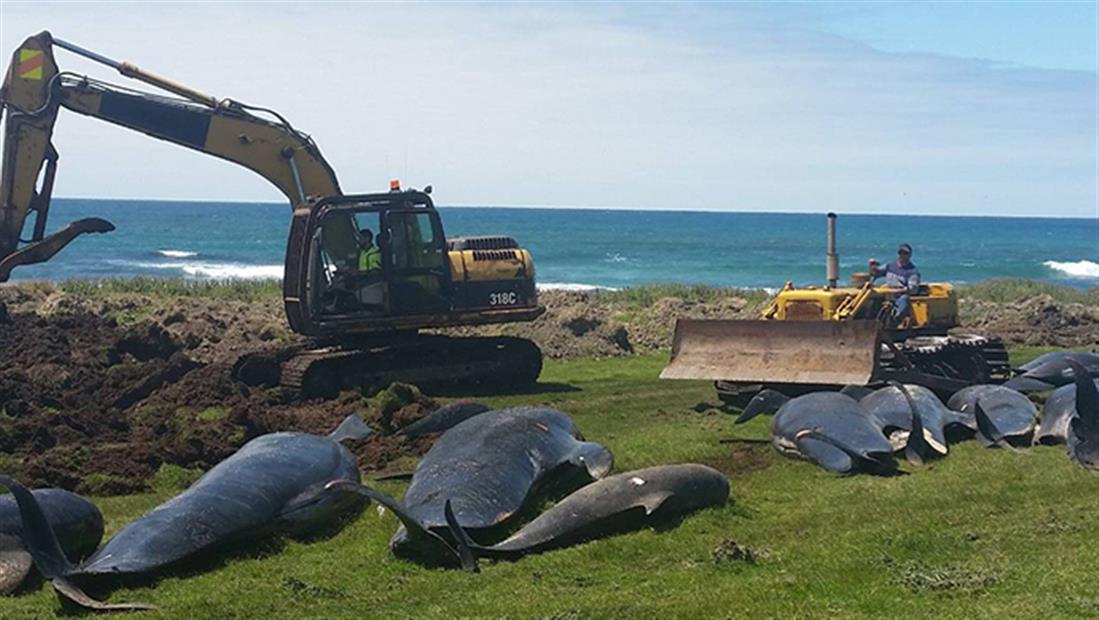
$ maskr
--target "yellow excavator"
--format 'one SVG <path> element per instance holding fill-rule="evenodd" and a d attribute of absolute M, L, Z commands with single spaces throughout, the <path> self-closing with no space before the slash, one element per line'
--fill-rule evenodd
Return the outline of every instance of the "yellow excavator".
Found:
<path fill-rule="evenodd" d="M 827 214 L 826 286 L 798 288 L 788 281 L 763 310 L 758 320 L 676 320 L 670 363 L 663 370 L 660 378 L 714 380 L 720 399 L 740 407 L 765 387 L 791 395 L 849 385 L 867 386 L 893 380 L 923 385 L 944 396 L 971 384 L 1000 383 L 1010 378 L 1011 369 L 1006 350 L 997 338 L 955 332 L 959 324 L 957 295 L 952 284 L 926 283 L 910 296 L 909 311 L 898 320 L 893 305 L 898 290 L 876 284 L 869 273 L 852 273 L 850 286 L 839 285 L 839 259 L 836 249 L 836 214 Z"/>
<path fill-rule="evenodd" d="M 290 200 L 291 213 L 283 282 L 284 307 L 292 330 L 308 337 L 308 344 L 268 354 L 242 357 L 233 372 L 249 383 L 287 386 L 308 395 L 330 395 L 344 388 L 372 388 L 397 380 L 428 384 L 485 384 L 515 389 L 534 382 L 541 370 L 542 354 L 532 342 L 515 338 L 451 338 L 419 330 L 535 320 L 546 310 L 538 304 L 531 254 L 507 236 L 447 238 L 427 186 L 423 191 L 403 190 L 393 181 L 388 192 L 344 195 L 333 170 L 311 138 L 274 111 L 228 99 L 220 99 L 41 32 L 25 40 L 15 52 L 0 91 L 5 126 L 0 183 L 0 282 L 7 281 L 14 268 L 48 260 L 81 234 L 113 231 L 113 224 L 98 218 L 80 219 L 49 235 L 45 232 L 59 155 L 50 139 L 61 107 L 242 165 L 269 180 Z M 58 69 L 53 49 L 60 48 L 105 65 L 126 76 L 168 92 L 170 96 L 134 90 Z M 32 211 L 35 218 L 27 239 L 22 238 Z"/>

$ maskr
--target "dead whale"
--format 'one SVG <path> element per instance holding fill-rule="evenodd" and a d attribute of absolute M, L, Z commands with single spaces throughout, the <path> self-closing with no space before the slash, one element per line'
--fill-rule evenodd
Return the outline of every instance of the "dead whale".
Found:
<path fill-rule="evenodd" d="M 1071 419 L 1076 416 L 1077 393 L 1079 382 L 1074 383 L 1060 387 L 1053 391 L 1046 400 L 1043 406 L 1040 424 L 1035 434 L 1035 444 L 1052 445 L 1067 443 Z M 1099 390 L 1099 379 L 1091 379 L 1094 388 Z"/>
<path fill-rule="evenodd" d="M 481 546 L 474 542 L 459 524 L 448 501 L 445 508 L 452 536 L 463 549 L 465 557 L 515 559 L 527 554 L 566 546 L 597 537 L 638 528 L 654 518 L 675 518 L 707 507 L 724 505 L 729 496 L 729 481 L 723 474 L 707 466 L 695 464 L 678 464 L 652 467 L 614 475 L 585 486 L 566 497 L 506 539 L 492 546 Z M 468 570 L 476 567 L 467 565 Z"/>
<path fill-rule="evenodd" d="M 151 608 L 143 604 L 104 604 L 86 595 L 73 581 L 93 576 L 148 573 L 200 552 L 213 550 L 227 544 L 276 530 L 309 531 L 332 522 L 335 517 L 363 504 L 362 495 L 336 482 L 359 482 L 359 470 L 353 455 L 339 443 L 340 439 L 365 437 L 371 430 L 356 416 L 350 416 L 328 437 L 292 432 L 273 433 L 256 437 L 206 473 L 187 490 L 127 525 L 82 564 L 74 567 L 62 553 L 56 535 L 34 495 L 6 476 L 0 476 L 0 482 L 11 490 L 19 506 L 27 546 L 39 571 L 53 582 L 58 592 L 80 605 L 97 610 L 130 610 Z"/>
<path fill-rule="evenodd" d="M 951 439 L 972 434 L 977 428 L 972 419 L 947 408 L 934 392 L 923 386 L 897 384 L 881 388 L 862 398 L 859 403 L 868 416 L 876 422 L 893 445 L 895 450 L 904 449 L 912 427 L 913 407 L 919 416 L 924 435 L 924 439 L 932 450 L 941 456 L 948 453 L 948 434 Z"/>
<path fill-rule="evenodd" d="M 1099 376 L 1099 354 L 1092 352 L 1058 351 L 1044 354 L 1017 368 L 1022 373 L 1003 384 L 1008 387 L 1025 393 L 1043 391 L 1073 383 L 1073 378 L 1070 362 L 1074 362 L 1085 368 L 1086 374 L 1093 377 Z"/>
<path fill-rule="evenodd" d="M 1075 415 L 1070 419 L 1067 437 L 1067 445 L 1069 456 L 1087 469 L 1099 469 L 1099 391 L 1082 365 L 1073 360 L 1069 360 L 1069 364 L 1072 369 L 1076 388 L 1075 401 Z"/>
<path fill-rule="evenodd" d="M 48 523 L 55 533 L 62 551 L 68 560 L 77 561 L 94 551 L 99 546 L 104 530 L 102 514 L 94 504 L 80 495 L 61 489 L 35 489 L 31 492 L 41 508 Z M 33 564 L 33 560 L 23 541 L 23 524 L 15 498 L 10 494 L 0 495 L 0 594 L 7 594 L 16 588 L 25 578 Z"/>
<path fill-rule="evenodd" d="M 1023 394 L 1013 389 L 999 385 L 975 385 L 964 388 L 953 395 L 947 403 L 950 408 L 972 419 L 975 426 L 979 426 L 976 416 L 976 402 L 980 401 L 982 409 L 996 430 L 996 438 L 978 429 L 976 436 L 986 447 L 995 445 L 1001 440 L 1016 446 L 1029 445 L 1037 424 L 1037 410 L 1033 403 Z"/>
<path fill-rule="evenodd" d="M 892 457 L 893 447 L 876 424 L 868 418 L 856 400 L 838 392 L 814 392 L 788 400 L 779 408 L 772 422 L 772 444 L 783 455 L 811 460 L 828 470 L 839 473 L 890 473 L 897 469 Z"/>
<path fill-rule="evenodd" d="M 365 494 L 393 510 L 402 524 L 391 540 L 391 547 L 397 555 L 430 562 L 452 563 L 456 558 L 454 546 L 439 544 L 450 535 L 445 514 L 445 503 L 449 500 L 459 524 L 466 530 L 477 531 L 501 526 L 522 507 L 534 488 L 551 476 L 567 474 L 569 470 L 582 472 L 587 480 L 598 480 L 607 475 L 613 466 L 613 454 L 601 444 L 584 441 L 570 416 L 560 411 L 543 407 L 517 407 L 486 412 L 460 423 L 444 433 L 416 467 L 411 483 L 402 500 L 387 498 L 374 491 L 364 490 Z"/>
<path fill-rule="evenodd" d="M 490 410 L 490 407 L 478 402 L 470 401 L 456 401 L 445 405 L 413 423 L 399 430 L 397 434 L 413 437 L 434 433 L 441 433 L 470 418 Z"/>

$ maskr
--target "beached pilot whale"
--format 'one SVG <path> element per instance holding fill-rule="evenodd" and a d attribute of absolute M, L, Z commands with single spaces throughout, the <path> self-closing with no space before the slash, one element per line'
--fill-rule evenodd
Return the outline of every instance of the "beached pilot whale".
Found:
<path fill-rule="evenodd" d="M 773 390 L 765 390 L 757 396 L 760 406 L 753 409 L 752 416 L 778 405 L 778 409 L 772 421 L 771 433 L 773 446 L 783 455 L 811 460 L 824 468 L 837 473 L 856 473 L 861 472 L 890 473 L 897 469 L 892 457 L 894 449 L 879 427 L 862 409 L 859 401 L 838 392 L 814 392 L 791 399 Z M 911 415 L 914 432 L 910 434 L 911 447 L 906 449 L 906 456 L 918 463 L 927 450 L 919 416 L 913 411 Z"/>
<path fill-rule="evenodd" d="M 1077 416 L 1078 400 L 1078 394 L 1083 393 L 1083 408 L 1087 408 L 1086 403 L 1092 399 L 1099 400 L 1093 393 L 1099 392 L 1099 379 L 1082 379 L 1074 377 L 1073 383 L 1058 388 L 1051 393 L 1044 403 L 1040 425 L 1035 435 L 1035 443 L 1046 445 L 1051 445 L 1067 443 L 1070 432 L 1071 420 Z M 1086 385 L 1091 382 L 1091 386 Z"/>
<path fill-rule="evenodd" d="M 80 495 L 61 489 L 35 489 L 31 492 L 42 509 L 46 519 L 55 533 L 63 553 L 70 560 L 77 561 L 92 552 L 99 546 L 104 530 L 102 514 L 94 504 Z M 7 594 L 20 585 L 34 564 L 23 540 L 23 523 L 16 500 L 11 494 L 0 495 L 0 594 Z"/>
<path fill-rule="evenodd" d="M 919 416 L 923 429 L 925 440 L 933 452 L 939 455 L 947 454 L 950 431 L 955 430 L 968 438 L 977 428 L 972 418 L 951 410 L 928 388 L 917 385 L 903 385 L 897 384 L 881 388 L 863 397 L 859 402 L 862 409 L 877 423 L 897 451 L 904 448 L 912 428 L 913 408 Z"/>
<path fill-rule="evenodd" d="M 524 555 L 566 546 L 597 537 L 639 528 L 655 518 L 670 519 L 708 507 L 724 505 L 729 495 L 729 481 L 723 474 L 707 466 L 695 464 L 678 464 L 652 467 L 614 475 L 582 487 L 559 502 L 503 541 L 491 546 L 482 546 L 473 541 L 459 524 L 448 501 L 445 508 L 452 536 L 463 550 L 463 557 L 473 559 L 473 563 L 463 566 L 468 570 L 476 570 L 476 557 L 515 559 Z"/>
<path fill-rule="evenodd" d="M 449 403 L 397 431 L 397 434 L 413 437 L 434 433 L 441 433 L 472 417 L 488 412 L 491 408 L 479 402 L 462 400 Z"/>
<path fill-rule="evenodd" d="M 371 430 L 356 416 L 350 416 L 327 438 L 299 432 L 272 433 L 254 438 L 201 477 L 190 488 L 127 525 L 83 563 L 74 567 L 62 552 L 56 535 L 36 498 L 22 486 L 5 476 L 0 476 L 0 484 L 9 487 L 18 503 L 24 526 L 24 539 L 38 569 L 62 595 L 82 606 L 98 610 L 131 610 L 151 608 L 144 604 L 106 604 L 88 597 L 73 581 L 94 576 L 148 573 L 203 551 L 210 551 L 231 542 L 280 530 L 307 532 L 332 523 L 335 518 L 362 505 L 362 495 L 342 483 L 359 483 L 359 471 L 353 455 L 338 442 L 343 439 L 365 437 Z"/>
<path fill-rule="evenodd" d="M 1076 378 L 1076 395 L 1075 404 L 1076 416 L 1072 418 L 1069 425 L 1068 442 L 1067 441 L 1069 456 L 1088 469 L 1099 469 L 1099 391 L 1084 371 L 1082 365 L 1070 362 Z"/>
<path fill-rule="evenodd" d="M 519 511 L 535 487 L 549 478 L 575 471 L 585 473 L 588 479 L 597 480 L 607 475 L 613 466 L 613 454 L 601 444 L 584 441 L 570 416 L 560 411 L 543 407 L 519 407 L 485 412 L 461 422 L 444 433 L 419 463 L 403 499 L 399 501 L 363 487 L 362 492 L 394 511 L 402 525 L 391 540 L 391 547 L 397 555 L 435 562 L 455 564 L 458 559 L 445 516 L 445 502 L 450 499 L 458 522 L 465 529 L 475 531 L 498 527 Z"/>
<path fill-rule="evenodd" d="M 978 423 L 977 439 L 987 447 L 1007 442 L 1012 445 L 1029 445 L 1037 423 L 1037 409 L 1030 399 L 1016 390 L 1000 385 L 972 385 L 964 388 L 953 395 L 947 403 L 950 408 L 972 419 L 976 423 L 981 421 L 976 415 L 976 405 L 979 400 L 983 414 L 987 416 L 989 423 L 983 430 Z"/>
<path fill-rule="evenodd" d="M 1059 351 L 1044 354 L 1017 368 L 1022 373 L 1003 384 L 1024 393 L 1044 391 L 1073 383 L 1073 377 L 1070 362 L 1074 362 L 1083 366 L 1090 377 L 1099 377 L 1099 354 L 1092 352 Z"/>

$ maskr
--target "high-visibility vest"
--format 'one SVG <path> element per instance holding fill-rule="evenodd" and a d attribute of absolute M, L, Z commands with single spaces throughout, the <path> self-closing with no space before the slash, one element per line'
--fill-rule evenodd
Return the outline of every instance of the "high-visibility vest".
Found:
<path fill-rule="evenodd" d="M 382 257 L 379 249 L 372 245 L 360 251 L 358 261 L 358 268 L 359 272 L 364 273 L 374 271 L 380 271 L 382 268 Z"/>

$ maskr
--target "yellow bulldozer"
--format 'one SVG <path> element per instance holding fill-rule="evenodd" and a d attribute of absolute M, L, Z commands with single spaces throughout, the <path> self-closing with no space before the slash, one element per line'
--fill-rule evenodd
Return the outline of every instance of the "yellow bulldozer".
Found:
<path fill-rule="evenodd" d="M 765 386 L 791 395 L 848 385 L 874 385 L 891 379 L 925 386 L 944 396 L 972 384 L 1006 382 L 1011 371 L 1006 349 L 997 338 L 956 332 L 959 326 L 957 293 L 951 283 L 926 283 L 909 295 L 909 311 L 899 319 L 895 316 L 894 301 L 900 290 L 875 284 L 874 278 L 866 272 L 852 274 L 849 286 L 839 285 L 839 259 L 836 250 L 836 214 L 828 213 L 827 285 L 799 287 L 788 281 L 762 311 L 758 320 L 677 320 L 673 339 L 671 360 L 660 376 L 664 379 L 714 380 L 721 400 L 740 407 Z"/>

